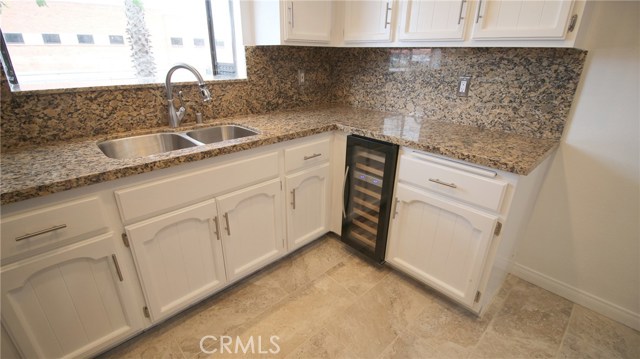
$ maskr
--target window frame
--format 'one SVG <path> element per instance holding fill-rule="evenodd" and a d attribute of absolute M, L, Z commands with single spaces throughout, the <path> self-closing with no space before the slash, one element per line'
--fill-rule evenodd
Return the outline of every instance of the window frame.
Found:
<path fill-rule="evenodd" d="M 217 61 L 217 56 L 215 44 L 215 39 L 212 7 L 211 0 L 204 0 L 206 9 L 207 21 L 208 38 L 210 46 L 210 51 L 213 73 L 213 77 L 222 75 L 233 76 L 238 76 L 238 62 L 236 46 L 238 46 L 235 28 L 236 27 L 234 13 L 234 8 L 236 4 L 233 0 L 225 0 L 230 4 L 228 17 L 229 16 L 231 20 L 231 29 L 233 63 L 221 63 Z M 5 40 L 3 31 L 0 26 L 0 59 L 12 92 L 16 91 L 20 91 L 20 85 L 12 63 L 10 54 Z M 53 34 L 58 36 L 59 42 L 55 43 L 46 43 L 43 36 L 52 34 L 41 33 L 44 45 L 60 45 L 62 41 L 59 34 Z M 41 89 L 47 91 L 65 89 L 67 88 L 50 88 L 48 89 Z M 91 87 L 108 87 L 112 85 L 96 85 Z M 134 86 L 139 84 L 123 84 L 120 86 Z M 79 44 L 86 45 L 78 41 Z M 110 45 L 113 45 L 110 40 Z"/>

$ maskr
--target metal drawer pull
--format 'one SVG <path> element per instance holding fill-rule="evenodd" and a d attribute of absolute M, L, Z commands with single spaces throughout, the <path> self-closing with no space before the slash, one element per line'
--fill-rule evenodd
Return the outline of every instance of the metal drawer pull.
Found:
<path fill-rule="evenodd" d="M 226 230 L 229 236 L 231 235 L 229 222 L 228 213 L 228 212 L 224 214 L 226 225 Z"/>
<path fill-rule="evenodd" d="M 65 224 L 60 224 L 62 225 L 57 225 L 52 227 L 35 232 L 26 234 L 15 238 L 15 241 L 19 241 L 37 236 L 47 233 L 66 228 L 68 226 Z"/>
<path fill-rule="evenodd" d="M 387 2 L 386 6 L 385 17 L 385 21 L 384 28 L 386 29 L 388 25 L 390 25 L 391 24 L 389 20 L 389 11 L 393 10 L 392 9 L 389 5 L 389 2 Z"/>
<path fill-rule="evenodd" d="M 295 188 L 291 191 L 292 197 L 292 203 L 291 201 L 292 209 L 295 210 L 296 208 L 296 201 Z"/>
<path fill-rule="evenodd" d="M 321 153 L 315 153 L 312 155 L 308 156 L 304 156 L 304 160 L 307 160 L 318 157 L 322 155 Z"/>
<path fill-rule="evenodd" d="M 112 254 L 112 259 L 114 263 L 116 270 L 118 276 L 120 281 L 123 282 L 123 276 L 118 262 L 117 258 L 115 254 Z"/>
<path fill-rule="evenodd" d="M 476 24 L 478 23 L 480 18 L 483 18 L 482 14 L 481 16 L 482 4 L 482 0 L 480 0 L 478 4 L 478 9 L 476 18 L 475 22 Z"/>
<path fill-rule="evenodd" d="M 441 180 L 437 179 L 429 178 L 428 180 L 435 183 L 446 186 L 452 188 L 457 188 L 457 184 L 456 186 L 455 183 L 450 183 L 442 182 Z"/>

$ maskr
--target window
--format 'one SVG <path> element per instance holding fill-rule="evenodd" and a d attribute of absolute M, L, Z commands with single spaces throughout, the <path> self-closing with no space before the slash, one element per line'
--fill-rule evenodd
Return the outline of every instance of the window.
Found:
<path fill-rule="evenodd" d="M 176 63 L 183 62 L 195 66 L 205 79 L 246 77 L 238 8 L 241 0 L 186 0 L 178 2 L 171 0 L 108 0 L 90 1 L 68 0 L 46 0 L 46 6 L 38 6 L 37 0 L 2 0 L 2 39 L 7 51 L 2 51 L 2 63 L 7 74 L 13 73 L 9 80 L 12 91 L 152 83 L 163 83 L 168 69 Z M 174 76 L 175 81 L 193 81 L 193 75 L 186 71 L 177 71 Z M 99 46 L 77 46 L 92 44 Z M 127 45 L 123 46 L 106 46 L 102 45 Z"/>
<path fill-rule="evenodd" d="M 124 37 L 121 35 L 109 35 L 109 40 L 110 44 L 115 45 L 120 45 L 124 44 Z"/>
<path fill-rule="evenodd" d="M 194 43 L 194 46 L 197 47 L 202 47 L 206 44 L 205 43 L 204 39 L 200 38 L 195 38 L 193 39 Z"/>
<path fill-rule="evenodd" d="M 19 33 L 4 33 L 4 38 L 7 43 L 16 44 L 24 44 L 23 34 Z"/>
<path fill-rule="evenodd" d="M 42 34 L 43 42 L 46 44 L 60 44 L 61 42 L 60 35 L 58 34 Z"/>
<path fill-rule="evenodd" d="M 81 44 L 94 44 L 94 42 L 93 35 L 79 34 L 77 35 L 78 43 Z"/>

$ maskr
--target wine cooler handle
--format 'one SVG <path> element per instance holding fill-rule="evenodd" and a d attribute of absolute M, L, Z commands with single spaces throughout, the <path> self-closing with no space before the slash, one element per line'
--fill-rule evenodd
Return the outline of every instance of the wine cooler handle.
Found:
<path fill-rule="evenodd" d="M 348 166 L 346 166 L 346 168 L 343 180 L 343 199 L 344 197 L 344 196 L 346 189 L 347 180 L 350 167 Z M 343 205 L 342 210 L 343 218 L 346 218 L 346 204 L 344 199 L 343 201 Z"/>

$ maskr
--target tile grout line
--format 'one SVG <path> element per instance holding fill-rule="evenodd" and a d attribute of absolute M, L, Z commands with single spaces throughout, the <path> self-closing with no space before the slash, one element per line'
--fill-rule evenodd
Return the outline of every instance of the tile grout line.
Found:
<path fill-rule="evenodd" d="M 562 348 L 568 334 L 570 325 L 571 325 L 571 321 L 575 314 L 575 308 L 576 304 L 572 302 L 572 306 L 571 313 L 568 320 L 567 325 L 563 333 L 562 339 L 561 340 L 555 353 L 554 357 L 557 358 Z"/>

